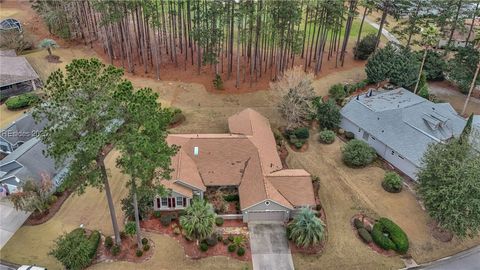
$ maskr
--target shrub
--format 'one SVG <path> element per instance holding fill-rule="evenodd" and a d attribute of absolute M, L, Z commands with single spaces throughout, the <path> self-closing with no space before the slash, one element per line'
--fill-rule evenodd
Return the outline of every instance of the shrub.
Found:
<path fill-rule="evenodd" d="M 341 121 L 341 116 L 339 108 L 333 100 L 330 99 L 326 102 L 320 102 L 315 105 L 317 106 L 316 119 L 318 120 L 319 124 L 322 129 L 333 129 L 337 128 Z"/>
<path fill-rule="evenodd" d="M 220 75 L 218 74 L 216 74 L 214 79 L 213 82 L 214 87 L 218 90 L 223 90 L 223 81 Z"/>
<path fill-rule="evenodd" d="M 400 253 L 400 254 L 404 254 L 408 251 L 409 245 L 408 237 L 402 229 L 392 221 L 386 218 L 380 218 L 378 222 L 374 225 L 373 229 L 372 234 L 373 241 L 383 248 L 387 250 L 391 249 L 396 251 Z"/>
<path fill-rule="evenodd" d="M 177 227 L 173 229 L 173 233 L 176 235 L 179 235 L 181 233 L 181 229 L 178 227 Z"/>
<path fill-rule="evenodd" d="M 393 193 L 397 193 L 401 191 L 402 189 L 402 180 L 400 176 L 395 172 L 387 172 L 385 175 L 384 179 L 382 182 L 382 187 L 387 191 Z"/>
<path fill-rule="evenodd" d="M 362 167 L 367 165 L 371 163 L 376 158 L 376 154 L 375 150 L 366 143 L 357 139 L 353 139 L 346 144 L 342 149 L 342 158 L 345 164 L 352 167 Z"/>
<path fill-rule="evenodd" d="M 245 253 L 245 249 L 242 247 L 238 247 L 237 251 L 237 255 L 239 256 L 243 256 Z"/>
<path fill-rule="evenodd" d="M 230 244 L 230 241 L 227 239 L 223 239 L 223 241 L 222 241 L 224 245 L 226 245 Z"/>
<path fill-rule="evenodd" d="M 335 139 L 335 135 L 336 136 L 334 132 L 330 130 L 324 130 L 319 133 L 319 138 L 322 143 L 329 144 L 333 143 Z"/>
<path fill-rule="evenodd" d="M 228 251 L 230 252 L 234 252 L 236 249 L 236 245 L 232 244 L 231 243 L 228 247 Z"/>
<path fill-rule="evenodd" d="M 121 251 L 121 247 L 120 246 L 115 244 L 115 246 L 114 244 L 111 250 L 111 252 L 113 256 L 117 256 L 120 252 Z"/>
<path fill-rule="evenodd" d="M 143 255 L 143 251 L 141 250 L 136 250 L 136 255 L 137 257 L 141 257 Z"/>
<path fill-rule="evenodd" d="M 161 212 L 159 211 L 154 211 L 153 215 L 154 215 L 155 218 L 160 218 L 161 216 Z"/>
<path fill-rule="evenodd" d="M 12 110 L 22 109 L 28 107 L 37 103 L 40 99 L 36 94 L 30 93 L 27 93 L 16 96 L 13 96 L 7 99 L 5 103 L 7 109 Z"/>
<path fill-rule="evenodd" d="M 128 222 L 125 226 L 125 229 L 124 230 L 127 235 L 131 236 L 135 235 L 137 230 L 136 229 L 136 223 L 132 221 Z"/>
<path fill-rule="evenodd" d="M 224 219 L 221 217 L 216 217 L 215 220 L 215 224 L 218 226 L 222 226 L 224 223 Z"/>
<path fill-rule="evenodd" d="M 208 249 L 208 244 L 204 242 L 202 242 L 201 244 L 200 242 L 199 248 L 202 252 L 206 252 Z"/>
<path fill-rule="evenodd" d="M 372 237 L 370 233 L 364 228 L 359 228 L 358 231 L 359 236 L 361 237 L 364 242 L 368 244 L 372 242 Z"/>
<path fill-rule="evenodd" d="M 347 140 L 351 140 L 355 138 L 355 136 L 353 132 L 347 131 L 345 133 L 345 137 Z"/>
<path fill-rule="evenodd" d="M 222 235 L 218 235 L 217 238 L 218 242 L 222 242 L 223 240 L 223 236 Z"/>
<path fill-rule="evenodd" d="M 142 238 L 141 243 L 143 244 L 141 245 L 146 245 L 148 243 L 148 239 L 146 238 Z"/>
<path fill-rule="evenodd" d="M 364 228 L 364 224 L 360 219 L 356 218 L 353 221 L 354 225 L 356 229 Z"/>
<path fill-rule="evenodd" d="M 58 199 L 59 198 L 55 195 L 51 195 L 49 198 L 48 203 L 51 205 L 55 203 Z"/>
<path fill-rule="evenodd" d="M 208 246 L 215 246 L 218 242 L 217 237 L 214 235 L 211 236 L 206 239 L 205 238 L 205 242 L 206 242 Z"/>
<path fill-rule="evenodd" d="M 440 53 L 436 52 L 432 50 L 428 50 L 427 53 L 424 65 L 424 71 L 426 75 L 426 79 L 432 81 L 440 81 L 445 79 L 445 74 L 447 67 L 446 61 L 443 58 Z M 420 57 L 422 57 L 421 55 L 420 53 Z"/>
<path fill-rule="evenodd" d="M 239 195 L 237 194 L 226 194 L 228 195 L 224 195 L 223 198 L 224 200 L 228 202 L 239 201 Z"/>
<path fill-rule="evenodd" d="M 113 240 L 111 236 L 107 236 L 105 239 L 104 244 L 107 249 L 111 249 L 113 245 Z"/>
<path fill-rule="evenodd" d="M 301 140 L 297 140 L 299 141 L 296 141 L 292 144 L 294 145 L 296 149 L 301 149 L 305 143 L 305 141 Z"/>
<path fill-rule="evenodd" d="M 172 220 L 172 216 L 169 214 L 165 214 L 160 217 L 161 224 L 166 227 L 170 225 Z"/>
<path fill-rule="evenodd" d="M 233 235 L 229 235 L 228 238 L 228 239 L 231 243 L 232 241 L 233 243 L 234 237 Z"/>
<path fill-rule="evenodd" d="M 143 247 L 143 251 L 145 251 L 145 252 L 149 250 L 150 249 L 150 245 L 148 244 L 144 244 Z"/>
<path fill-rule="evenodd" d="M 361 60 L 365 60 L 374 52 L 377 40 L 376 39 L 376 35 L 374 34 L 370 34 L 361 39 L 361 40 L 357 45 L 354 51 L 355 53 L 355 58 Z"/>
<path fill-rule="evenodd" d="M 331 87 L 329 90 L 329 94 L 330 98 L 332 98 L 337 102 L 344 99 L 346 96 L 345 87 L 341 84 L 336 84 L 332 86 Z"/>
<path fill-rule="evenodd" d="M 172 125 L 176 124 L 184 119 L 185 117 L 181 109 L 177 108 L 171 107 L 169 109 L 171 116 L 169 124 Z"/>
<path fill-rule="evenodd" d="M 92 232 L 91 237 L 87 238 L 85 234 L 85 230 L 81 228 L 78 228 L 67 234 L 64 234 L 55 240 L 55 247 L 48 253 L 53 256 L 64 265 L 64 268 L 71 269 L 84 269 L 90 264 L 96 252 L 96 251 L 100 237 L 99 231 Z M 77 252 L 72 253 L 72 249 Z"/>
<path fill-rule="evenodd" d="M 323 223 L 315 214 L 310 208 L 302 208 L 292 221 L 292 222 L 287 225 L 290 227 L 290 231 L 288 233 L 289 239 L 293 240 L 297 246 L 302 246 L 304 247 L 316 245 L 320 243 L 324 236 L 325 225 Z"/>
<path fill-rule="evenodd" d="M 90 260 L 93 260 L 95 257 L 98 246 L 99 245 L 101 236 L 99 232 L 99 231 L 94 230 L 90 235 L 88 239 L 89 245 L 89 256 Z"/>
<path fill-rule="evenodd" d="M 309 131 L 307 127 L 302 127 L 294 130 L 294 135 L 299 139 L 308 139 L 309 137 Z"/>

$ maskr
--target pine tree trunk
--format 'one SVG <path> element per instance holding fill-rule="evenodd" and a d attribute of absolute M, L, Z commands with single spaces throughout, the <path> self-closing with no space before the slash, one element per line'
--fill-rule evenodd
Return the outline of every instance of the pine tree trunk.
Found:
<path fill-rule="evenodd" d="M 427 47 L 424 52 L 420 68 L 417 81 L 414 89 L 414 94 L 416 94 L 418 89 L 418 87 L 423 70 L 424 65 L 427 53 Z"/>
<path fill-rule="evenodd" d="M 480 4 L 480 0 L 477 4 L 475 9 L 473 13 L 472 22 L 469 29 L 468 34 L 466 41 L 467 44 L 469 41 L 474 28 L 475 21 L 477 12 Z M 472 39 L 472 46 L 474 43 L 474 39 Z"/>
<path fill-rule="evenodd" d="M 453 38 L 454 33 L 456 29 L 456 26 L 460 12 L 460 11 L 462 4 L 462 0 L 459 0 L 457 5 L 457 9 L 455 17 L 452 23 L 451 28 L 449 39 L 447 43 L 447 51 L 450 46 L 451 42 Z"/>
<path fill-rule="evenodd" d="M 133 178 L 131 181 L 131 190 L 133 197 L 133 203 L 135 219 L 136 229 L 137 251 L 138 250 L 142 250 L 143 248 L 141 233 L 140 222 L 138 204 L 136 186 L 135 180 Z"/>
<path fill-rule="evenodd" d="M 359 29 L 359 30 L 355 47 L 354 58 L 357 59 L 357 50 L 361 37 L 361 35 L 365 18 L 368 12 L 368 7 L 365 7 L 361 22 Z"/>
<path fill-rule="evenodd" d="M 474 88 L 475 88 L 476 81 L 479 73 L 480 67 L 480 60 L 479 60 L 472 82 L 470 86 L 470 88 L 466 99 L 463 107 L 462 112 L 461 114 L 464 115 L 468 104 L 472 93 Z"/>
<path fill-rule="evenodd" d="M 375 50 L 377 49 L 380 43 L 380 41 L 382 34 L 383 29 L 386 19 L 388 13 L 388 9 L 386 7 L 383 11 L 382 17 L 380 23 L 380 24 L 377 35 L 376 40 Z"/>

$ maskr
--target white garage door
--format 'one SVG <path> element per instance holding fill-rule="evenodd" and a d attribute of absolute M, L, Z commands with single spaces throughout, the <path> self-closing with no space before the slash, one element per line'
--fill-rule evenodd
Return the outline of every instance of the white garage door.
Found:
<path fill-rule="evenodd" d="M 248 222 L 253 221 L 282 221 L 282 222 L 286 220 L 287 215 L 286 211 L 248 211 L 247 213 L 247 217 L 246 221 Z"/>

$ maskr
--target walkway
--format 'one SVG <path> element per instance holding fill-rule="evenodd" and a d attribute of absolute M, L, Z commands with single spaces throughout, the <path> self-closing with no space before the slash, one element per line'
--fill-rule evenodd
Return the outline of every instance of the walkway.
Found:
<path fill-rule="evenodd" d="M 386 30 L 384 26 L 382 30 L 382 35 L 386 37 L 388 41 L 392 42 L 396 44 L 401 44 L 399 40 L 387 30 Z M 376 29 L 378 30 L 380 26 L 376 23 L 371 21 L 371 20 L 366 17 L 365 19 L 365 23 L 366 22 Z"/>
<path fill-rule="evenodd" d="M 252 255 L 253 270 L 267 270 L 271 269 L 280 270 L 294 270 L 291 253 L 286 236 L 286 230 L 284 224 L 272 222 L 267 223 L 263 222 L 259 223 L 255 222 L 250 222 L 248 225 L 250 233 L 250 240 Z"/>

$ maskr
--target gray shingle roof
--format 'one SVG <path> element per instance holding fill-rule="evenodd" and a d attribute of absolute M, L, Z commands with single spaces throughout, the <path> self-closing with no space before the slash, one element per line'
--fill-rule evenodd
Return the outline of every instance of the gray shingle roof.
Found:
<path fill-rule="evenodd" d="M 34 70 L 28 62 L 25 57 L 19 56 L 11 57 L 13 56 L 0 56 L 0 62 L 3 67 L 9 67 L 7 68 L 0 68 L 0 87 L 6 86 L 27 81 L 37 79 L 39 78 L 38 74 Z"/>
<path fill-rule="evenodd" d="M 46 124 L 46 120 L 37 123 L 33 118 L 31 114 L 26 114 L 13 122 L 8 126 L 4 129 L 0 129 L 0 137 L 1 137 L 8 142 L 13 145 L 20 141 L 25 142 L 38 135 L 41 130 L 43 129 Z"/>
<path fill-rule="evenodd" d="M 466 122 L 465 118 L 460 117 L 448 103 L 436 104 L 414 94 L 404 88 L 399 88 L 394 90 L 374 92 L 370 98 L 363 95 L 359 96 L 358 100 L 354 97 L 341 111 L 342 116 L 354 123 L 383 143 L 394 150 L 405 158 L 420 167 L 422 157 L 429 144 L 439 142 L 445 141 L 452 137 L 461 134 Z"/>

